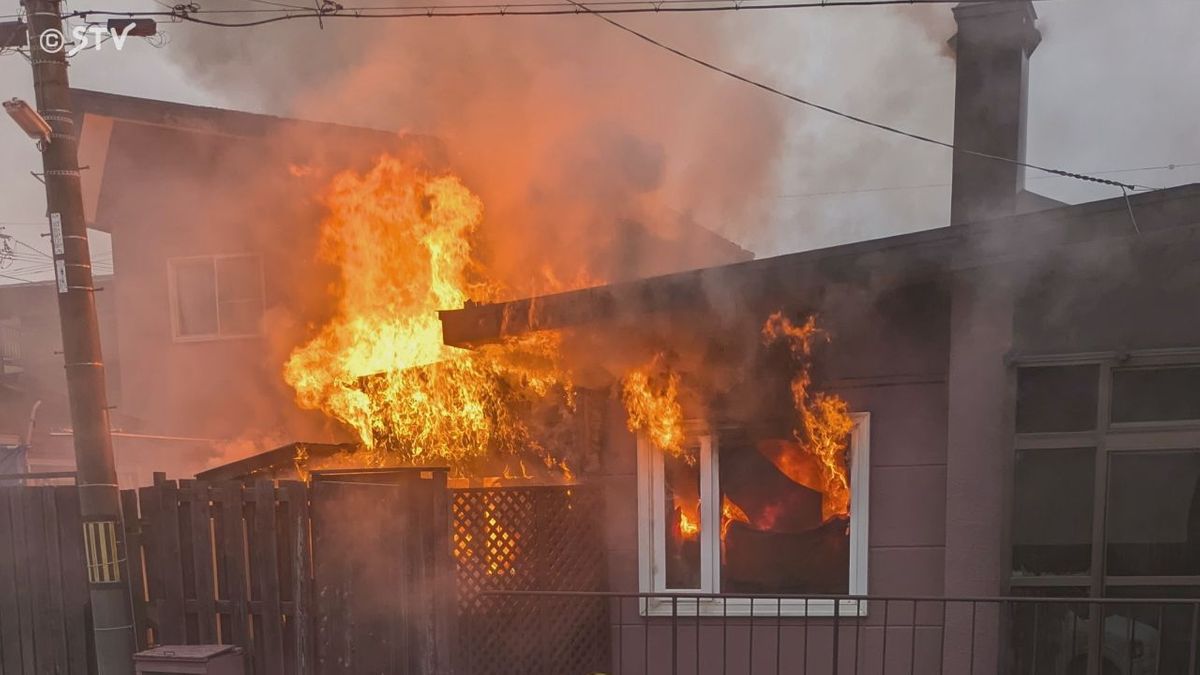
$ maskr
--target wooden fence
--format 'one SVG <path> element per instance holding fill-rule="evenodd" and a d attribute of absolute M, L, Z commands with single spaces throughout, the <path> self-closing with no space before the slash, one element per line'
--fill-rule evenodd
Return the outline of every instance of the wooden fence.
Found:
<path fill-rule="evenodd" d="M 569 675 L 601 671 L 608 656 L 606 604 L 595 602 L 564 604 L 552 635 L 532 636 L 526 610 L 492 602 L 480 592 L 518 589 L 601 590 L 606 568 L 593 518 L 600 511 L 596 493 L 583 488 L 545 487 L 447 490 L 444 471 L 395 470 L 382 472 L 317 472 L 311 485 L 296 481 L 214 482 L 156 480 L 154 486 L 121 492 L 139 648 L 162 644 L 236 644 L 246 649 L 247 673 L 297 675 L 368 672 L 425 675 L 522 672 L 523 665 L 537 661 L 542 672 Z M 77 494 L 74 487 L 0 487 L 0 673 L 86 675 L 90 670 L 90 618 Z"/>
<path fill-rule="evenodd" d="M 90 670 L 90 614 L 78 496 L 75 486 L 0 487 L 0 674 L 25 674 L 87 675 Z"/>
<path fill-rule="evenodd" d="M 297 481 L 258 481 L 248 485 L 235 481 L 212 484 L 188 480 L 176 482 L 162 480 L 152 486 L 122 493 L 130 564 L 140 647 L 152 644 L 237 644 L 247 649 L 249 671 L 259 675 L 304 673 L 313 648 L 306 603 L 312 596 L 307 485 Z"/>

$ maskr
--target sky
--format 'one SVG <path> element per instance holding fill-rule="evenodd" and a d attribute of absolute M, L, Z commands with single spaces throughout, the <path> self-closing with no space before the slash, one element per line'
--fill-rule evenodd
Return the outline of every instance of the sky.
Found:
<path fill-rule="evenodd" d="M 1196 133 L 1200 96 L 1192 75 L 1200 71 L 1199 2 L 1189 0 L 1046 0 L 1036 3 L 1043 39 L 1030 64 L 1028 161 L 1080 172 L 1104 172 L 1109 177 L 1158 188 L 1200 181 L 1200 134 Z M 948 6 L 913 8 L 837 8 L 620 18 L 650 35 L 668 35 L 682 48 L 799 95 L 871 119 L 946 140 L 951 139 L 954 65 L 943 44 L 954 31 Z M 945 225 L 948 217 L 950 153 L 886 134 L 778 100 L 783 127 L 769 188 L 755 198 L 759 207 L 753 223 L 702 222 L 762 257 Z M 210 39 L 214 29 L 166 24 L 160 46 L 133 38 L 119 53 L 108 46 L 73 57 L 70 75 L 73 86 L 151 98 L 275 113 L 288 112 L 254 88 L 255 63 L 236 84 L 196 63 L 196 44 Z M 13 236 L 16 259 L 0 270 L 0 282 L 51 279 L 44 219 L 44 193 L 30 172 L 40 170 L 40 159 L 31 141 L 6 119 L 0 121 L 0 233 Z M 1029 172 L 1027 188 L 1072 204 L 1116 195 L 1112 188 Z M 20 97 L 32 101 L 29 65 L 21 55 L 0 54 L 0 98 Z M 269 70 L 320 58 L 322 34 L 314 29 L 302 42 L 280 40 Z M 681 69 L 679 58 L 630 39 L 625 56 L 614 68 Z M 557 22 L 592 21 L 588 31 L 614 31 L 592 17 L 572 16 L 540 19 L 490 18 L 470 21 L 538 21 L 552 31 Z M 93 236 L 93 254 L 99 273 L 114 269 L 107 236 Z M 664 209 L 685 209 L 686 189 L 662 192 Z M 277 34 L 268 28 L 240 31 L 236 39 L 271 41 Z M 104 8 L 155 9 L 157 5 L 130 0 L 105 4 Z M 698 161 L 666 154 L 667 173 L 688 174 L 678 163 Z M 723 90 L 723 96 L 765 97 L 765 93 L 748 87 Z M 720 35 L 721 48 L 687 36 L 694 25 L 696 35 Z M 577 56 L 604 68 L 606 54 L 589 52 Z M 338 105 L 321 108 L 321 117 L 338 120 Z M 4 0 L 0 14 L 16 13 L 16 0 Z M 732 123 L 728 131 L 734 143 L 745 130 Z M 72 2 L 68 9 L 95 7 L 91 2 Z M 1176 169 L 1125 170 L 1170 165 Z M 678 96 L 679 107 L 694 104 Z"/>

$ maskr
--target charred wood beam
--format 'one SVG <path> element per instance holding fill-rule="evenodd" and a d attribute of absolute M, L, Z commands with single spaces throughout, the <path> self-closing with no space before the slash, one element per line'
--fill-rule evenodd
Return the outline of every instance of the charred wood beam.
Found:
<path fill-rule="evenodd" d="M 358 447 L 354 444 L 292 443 L 204 471 L 196 474 L 196 479 L 204 481 L 243 480 L 264 472 L 269 472 L 282 468 L 294 468 L 296 455 L 299 450 L 307 451 L 309 459 L 329 457 L 344 451 L 353 451 Z"/>

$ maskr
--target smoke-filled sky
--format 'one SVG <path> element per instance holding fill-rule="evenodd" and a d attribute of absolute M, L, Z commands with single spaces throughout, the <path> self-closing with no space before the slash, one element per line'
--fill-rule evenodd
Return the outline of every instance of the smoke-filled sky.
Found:
<path fill-rule="evenodd" d="M 715 230 L 761 257 L 944 225 L 948 216 L 950 153 L 808 110 L 696 67 L 587 16 L 369 21 L 287 22 L 255 29 L 228 30 L 170 24 L 162 48 L 134 39 L 124 49 L 82 53 L 72 61 L 72 85 L 117 93 L 434 134 L 445 139 L 455 163 L 496 222 L 542 223 L 565 250 L 578 240 L 547 215 L 569 213 L 576 232 L 594 232 L 612 217 L 671 223 L 687 218 Z M 1200 68 L 1200 4 L 1191 0 L 1049 0 L 1036 3 L 1044 38 L 1031 63 L 1028 160 L 1083 172 L 1200 163 L 1200 135 L 1195 133 L 1200 91 L 1191 81 Z M 953 62 L 944 45 L 955 29 L 948 5 L 617 17 L 622 21 L 691 53 L 832 107 L 948 141 L 952 136 Z M 0 120 L 0 227 L 30 247 L 45 250 L 42 187 L 28 173 L 41 168 L 37 152 L 13 124 Z M 1071 202 L 1111 196 L 1112 190 L 1030 172 L 1028 189 Z M 28 63 L 18 55 L 0 55 L 0 97 L 32 98 Z M 1200 165 L 1110 176 L 1157 187 L 1200 181 Z M 2 274 L 28 279 L 50 278 L 48 262 L 22 245 L 20 259 Z M 205 0 L 204 9 L 241 5 L 245 0 Z M 103 8 L 145 8 L 125 0 Z M 106 242 L 98 240 L 95 255 L 106 260 Z"/>

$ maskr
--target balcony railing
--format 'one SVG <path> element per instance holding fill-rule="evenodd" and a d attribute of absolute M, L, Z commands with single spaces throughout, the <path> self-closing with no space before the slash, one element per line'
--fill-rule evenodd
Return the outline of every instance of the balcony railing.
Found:
<path fill-rule="evenodd" d="M 1200 675 L 1197 659 L 1200 599 L 1106 599 L 1047 597 L 943 597 L 710 595 L 537 591 L 483 592 L 478 599 L 480 611 L 489 616 L 486 635 L 471 634 L 484 626 L 478 622 L 462 626 L 464 639 L 487 641 L 494 658 L 466 669 L 469 674 L 498 673 L 561 675 L 780 675 L 784 674 L 859 675 L 1152 675 Z M 587 663 L 581 661 L 574 646 L 586 646 Z"/>

